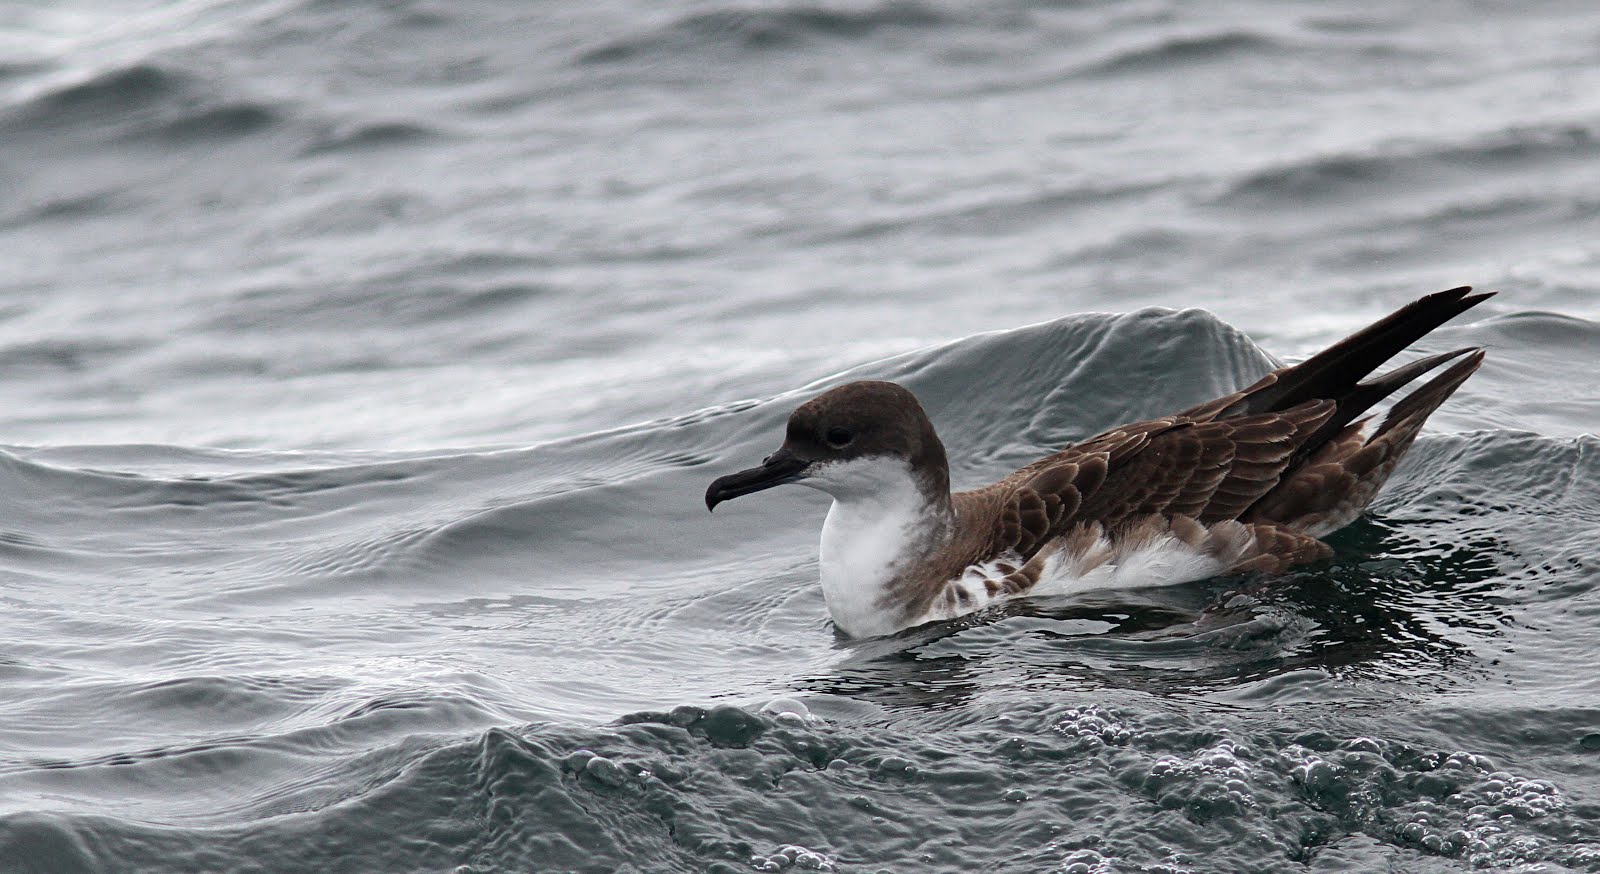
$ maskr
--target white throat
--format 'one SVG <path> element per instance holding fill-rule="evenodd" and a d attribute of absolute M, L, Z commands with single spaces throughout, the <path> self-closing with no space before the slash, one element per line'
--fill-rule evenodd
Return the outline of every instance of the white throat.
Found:
<path fill-rule="evenodd" d="M 858 637 L 891 634 L 904 624 L 900 606 L 883 602 L 889 584 L 908 563 L 920 557 L 920 550 L 928 548 L 928 528 L 939 523 L 936 509 L 920 489 L 907 461 L 880 455 L 827 465 L 799 482 L 831 494 L 835 500 L 823 525 L 820 547 L 820 577 L 827 605 L 835 623 L 847 634 Z"/>

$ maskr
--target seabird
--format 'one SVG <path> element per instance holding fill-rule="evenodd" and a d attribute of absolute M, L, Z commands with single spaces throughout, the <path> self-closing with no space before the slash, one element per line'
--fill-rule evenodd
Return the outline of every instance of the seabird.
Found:
<path fill-rule="evenodd" d="M 791 482 L 815 488 L 834 498 L 820 535 L 820 577 L 830 614 L 839 630 L 852 637 L 877 636 L 965 614 L 1013 597 L 1111 587 L 1163 585 L 1244 572 L 1274 573 L 1332 555 L 1320 538 L 1352 522 L 1374 498 L 1426 420 L 1482 363 L 1484 352 L 1475 346 L 1424 357 L 1367 381 L 1360 381 L 1416 340 L 1491 295 L 1462 287 L 1423 297 L 1296 366 L 1281 368 L 1239 391 L 1168 416 L 1118 427 L 1051 454 L 988 486 L 952 494 L 946 452 L 927 414 L 911 392 L 891 382 L 861 381 L 840 385 L 800 405 L 789 418 L 784 443 L 757 467 L 716 479 L 705 494 L 708 510 L 723 501 Z M 1454 364 L 1393 405 L 1375 429 L 1363 414 L 1398 389 L 1452 359 Z"/>

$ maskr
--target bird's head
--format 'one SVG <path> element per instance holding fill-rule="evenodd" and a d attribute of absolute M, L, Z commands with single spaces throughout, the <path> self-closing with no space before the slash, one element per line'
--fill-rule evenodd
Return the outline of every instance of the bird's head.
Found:
<path fill-rule="evenodd" d="M 802 404 L 789 417 L 784 443 L 758 466 L 716 479 L 705 493 L 708 510 L 727 500 L 788 483 L 797 483 L 822 490 L 838 498 L 847 498 L 858 491 L 872 489 L 890 471 L 911 471 L 921 489 L 948 496 L 948 468 L 943 447 L 921 405 L 909 390 L 888 381 L 860 381 L 838 386 Z"/>

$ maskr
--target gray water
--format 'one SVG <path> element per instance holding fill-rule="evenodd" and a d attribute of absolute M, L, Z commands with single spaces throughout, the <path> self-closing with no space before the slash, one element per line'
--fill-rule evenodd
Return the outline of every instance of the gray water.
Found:
<path fill-rule="evenodd" d="M 0 871 L 32 872 L 741 871 L 1600 871 L 1600 321 L 1600 15 L 1590 3 L 763 2 L 593 3 L 71 0 L 0 3 Z M 706 515 L 704 485 L 775 448 L 788 410 L 824 385 L 861 376 L 902 380 L 924 399 L 951 452 L 958 487 L 983 483 L 1071 439 L 1229 390 L 1325 343 L 1421 293 L 1466 283 L 1502 293 L 1421 347 L 1488 346 L 1485 367 L 1435 417 L 1371 515 L 1334 537 L 1334 561 L 1286 576 L 1032 601 L 875 641 L 836 636 L 814 578 L 822 497 L 782 489 Z"/>

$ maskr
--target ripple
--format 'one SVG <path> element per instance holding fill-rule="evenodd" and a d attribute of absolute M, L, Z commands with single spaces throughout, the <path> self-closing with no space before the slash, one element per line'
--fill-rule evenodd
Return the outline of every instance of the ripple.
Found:
<path fill-rule="evenodd" d="M 1373 153 L 1352 153 L 1311 157 L 1256 171 L 1228 184 L 1226 191 L 1213 202 L 1226 205 L 1258 205 L 1264 202 L 1322 200 L 1348 197 L 1356 191 L 1382 186 L 1400 190 L 1417 188 L 1446 172 L 1504 171 L 1517 166 L 1547 166 L 1559 161 L 1592 160 L 1600 151 L 1600 138 L 1589 125 L 1550 124 L 1508 129 L 1465 142 L 1399 143 Z"/>
<path fill-rule="evenodd" d="M 279 126 L 287 120 L 285 109 L 272 103 L 227 93 L 224 82 L 207 79 L 176 67 L 145 61 L 104 70 L 84 79 L 49 88 L 0 116 L 0 130 L 9 130 L 18 137 L 62 136 L 71 128 L 90 132 L 86 138 L 152 142 L 167 146 L 201 145 L 254 135 Z"/>
<path fill-rule="evenodd" d="M 837 7 L 797 5 L 767 9 L 719 9 L 682 16 L 652 30 L 585 51 L 577 58 L 581 64 L 613 64 L 655 54 L 691 54 L 714 50 L 733 50 L 741 52 L 762 52 L 793 47 L 810 40 L 837 40 L 860 39 L 885 29 L 934 27 L 946 23 L 947 17 L 934 7 L 915 2 L 895 2 L 856 9 Z"/>
<path fill-rule="evenodd" d="M 180 72 L 152 63 L 136 63 L 103 71 L 77 82 L 58 86 L 41 94 L 29 101 L 33 112 L 59 118 L 65 116 L 78 118 L 128 111 L 135 108 L 166 102 L 184 94 L 190 85 L 190 79 Z"/>
<path fill-rule="evenodd" d="M 1111 75 L 1152 72 L 1170 73 L 1175 67 L 1191 66 L 1234 59 L 1240 56 L 1260 56 L 1286 52 L 1290 48 L 1271 36 L 1246 30 L 1224 30 L 1216 32 L 1165 37 L 1148 44 L 1125 49 L 1086 68 L 1083 72 L 1088 74 Z"/>
<path fill-rule="evenodd" d="M 303 154 L 308 155 L 354 153 L 360 154 L 424 143 L 434 140 L 442 135 L 440 130 L 422 123 L 407 121 L 381 121 L 360 124 L 330 131 L 319 137 L 304 148 Z"/>
<path fill-rule="evenodd" d="M 180 145 L 247 136 L 279 124 L 284 118 L 277 109 L 267 104 L 248 102 L 237 102 L 231 104 L 198 109 L 163 119 L 142 132 L 146 136 L 154 137 L 176 145 Z"/>
<path fill-rule="evenodd" d="M 1342 733 L 1337 726 L 1285 736 L 1257 731 L 1245 720 L 1179 713 L 1134 715 L 1093 704 L 1064 709 L 1031 704 L 1009 709 L 1003 730 L 991 722 L 934 729 L 771 715 L 727 705 L 637 713 L 602 728 L 537 725 L 432 747 L 408 745 L 342 768 L 365 775 L 366 789 L 334 800 L 301 787 L 273 790 L 275 811 L 298 810 L 296 818 L 261 819 L 244 828 L 154 827 L 112 817 L 55 817 L 41 833 L 38 813 L 0 817 L 0 846 L 29 847 L 49 862 L 116 858 L 127 871 L 172 870 L 173 858 L 188 859 L 202 833 L 210 853 L 272 861 L 263 870 L 308 870 L 345 858 L 353 846 L 373 865 L 488 871 L 537 865 L 562 869 L 623 866 L 648 857 L 659 868 L 727 871 L 837 866 L 897 867 L 914 858 L 918 871 L 1085 869 L 1165 866 L 1265 870 L 1349 853 L 1359 835 L 1368 854 L 1394 859 L 1414 854 L 1459 860 L 1477 868 L 1549 863 L 1585 868 L 1600 857 L 1600 830 L 1557 779 L 1529 777 L 1469 750 Z M 84 844 L 37 837 L 85 834 Z"/>

